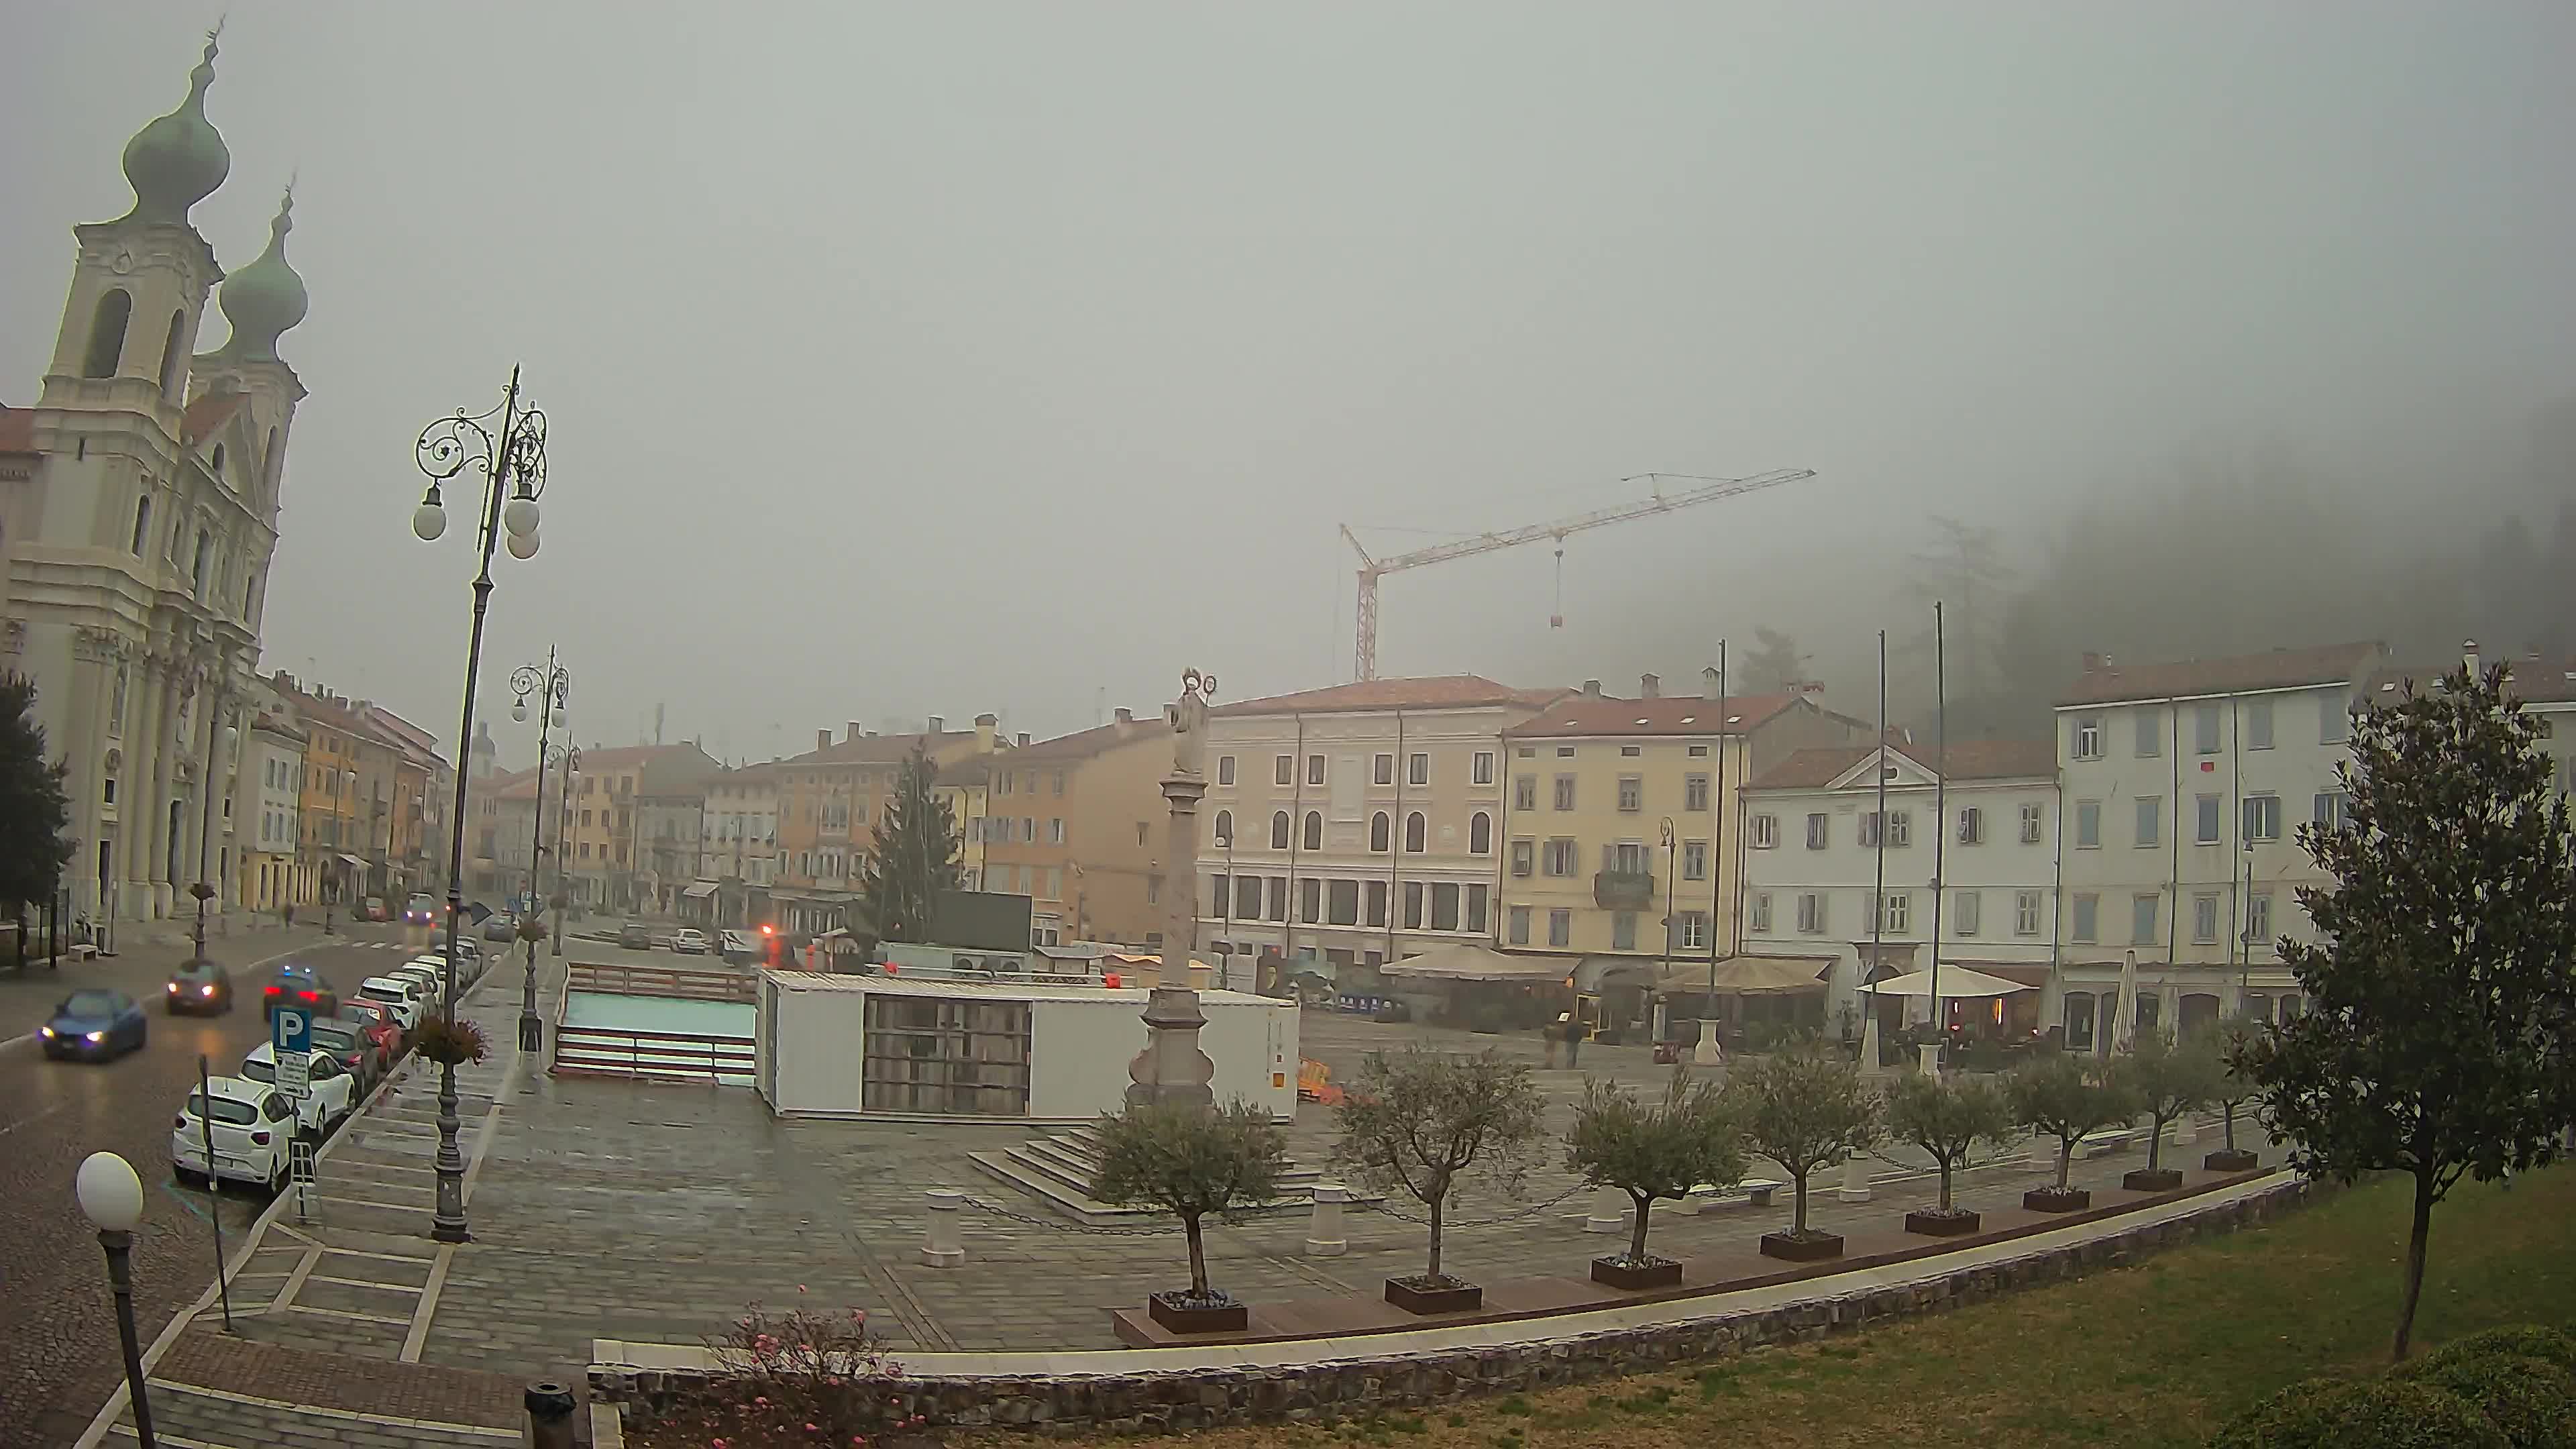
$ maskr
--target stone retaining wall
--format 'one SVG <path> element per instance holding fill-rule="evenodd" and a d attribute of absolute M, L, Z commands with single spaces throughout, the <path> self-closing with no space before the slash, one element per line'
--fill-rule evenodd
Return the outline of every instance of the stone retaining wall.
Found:
<path fill-rule="evenodd" d="M 937 1426 L 1139 1432 L 1258 1422 L 1333 1420 L 1373 1410 L 1426 1407 L 1469 1396 L 1523 1392 L 1726 1356 L 1761 1346 L 1802 1341 L 1896 1317 L 1934 1312 L 2078 1276 L 2191 1241 L 2272 1220 L 2312 1199 L 2320 1186 L 2294 1178 L 2272 1188 L 2162 1222 L 2130 1227 L 2079 1242 L 1941 1273 L 1899 1286 L 1833 1292 L 1831 1278 L 1815 1281 L 1816 1296 L 1793 1303 L 1634 1328 L 1545 1337 L 1518 1344 L 1376 1355 L 1273 1368 L 1218 1367 L 1178 1371 L 1074 1376 L 902 1377 L 887 1384 L 901 1414 L 923 1413 Z M 627 1412 L 659 1415 L 689 1404 L 709 1389 L 706 1374 L 597 1365 L 591 1369 L 591 1398 L 619 1404 Z"/>

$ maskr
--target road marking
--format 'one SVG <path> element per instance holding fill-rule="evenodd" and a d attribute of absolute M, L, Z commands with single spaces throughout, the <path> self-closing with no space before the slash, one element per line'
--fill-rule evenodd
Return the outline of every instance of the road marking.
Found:
<path fill-rule="evenodd" d="M 321 1257 L 319 1248 L 312 1248 L 305 1252 L 280 1289 L 267 1306 L 267 1311 L 273 1312 L 294 1306 L 293 1299 L 302 1286 Z"/>
<path fill-rule="evenodd" d="M 416 1306 L 406 1338 L 398 1357 L 401 1362 L 418 1362 L 431 1326 L 455 1248 L 455 1244 L 442 1244 Z"/>
<path fill-rule="evenodd" d="M 409 1319 L 333 1309 L 301 1304 L 287 1304 L 284 1311 L 356 1321 L 398 1326 L 408 1325 Z"/>
<path fill-rule="evenodd" d="M 421 1295 L 424 1289 L 401 1284 L 343 1278 L 314 1274 L 309 1281 L 370 1290 Z"/>
<path fill-rule="evenodd" d="M 326 1247 L 322 1250 L 328 1254 L 365 1258 L 369 1259 L 414 1264 L 432 1264 L 436 1259 L 409 1255 L 334 1247 Z"/>

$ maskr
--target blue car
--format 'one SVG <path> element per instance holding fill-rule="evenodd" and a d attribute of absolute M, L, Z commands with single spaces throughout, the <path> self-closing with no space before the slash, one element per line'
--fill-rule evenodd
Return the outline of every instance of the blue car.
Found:
<path fill-rule="evenodd" d="M 102 1060 L 146 1045 L 147 1021 L 142 1004 L 124 993 L 105 990 L 84 990 L 69 995 L 39 1032 L 48 1058 L 83 1057 Z"/>

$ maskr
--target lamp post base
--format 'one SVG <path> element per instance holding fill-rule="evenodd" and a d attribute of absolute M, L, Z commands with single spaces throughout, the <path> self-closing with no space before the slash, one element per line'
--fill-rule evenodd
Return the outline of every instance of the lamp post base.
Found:
<path fill-rule="evenodd" d="M 523 1012 L 518 1022 L 518 1048 L 523 1053 L 541 1053 L 543 1049 L 543 1032 L 544 1026 L 542 1018 L 531 1012 Z"/>

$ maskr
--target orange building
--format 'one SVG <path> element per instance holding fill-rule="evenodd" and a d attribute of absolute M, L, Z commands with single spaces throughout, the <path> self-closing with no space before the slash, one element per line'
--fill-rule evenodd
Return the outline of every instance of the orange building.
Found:
<path fill-rule="evenodd" d="M 1015 749 L 993 761 L 985 845 L 985 889 L 1031 896 L 1034 944 L 1051 945 L 1080 939 L 1157 946 L 1161 940 L 1160 868 L 1168 813 L 1158 782 L 1172 768 L 1171 727 L 1160 717 L 1140 721 L 1122 707 L 1110 724 Z"/>
<path fill-rule="evenodd" d="M 998 735 L 995 715 L 979 715 L 972 731 L 948 731 L 938 716 L 920 734 L 877 734 L 851 722 L 837 744 L 828 729 L 817 731 L 816 749 L 774 764 L 778 869 L 768 894 L 777 925 L 794 938 L 853 925 L 851 907 L 858 899 L 859 872 L 905 760 L 919 747 L 942 769 L 938 790 L 949 799 L 966 843 L 966 885 L 981 889 L 986 773 L 974 766 L 1009 746 Z"/>

